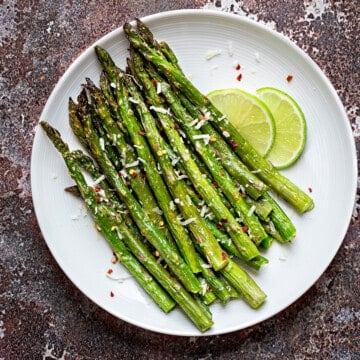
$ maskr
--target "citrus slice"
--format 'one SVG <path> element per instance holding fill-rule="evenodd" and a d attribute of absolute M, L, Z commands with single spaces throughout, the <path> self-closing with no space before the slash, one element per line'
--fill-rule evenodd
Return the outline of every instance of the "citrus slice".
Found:
<path fill-rule="evenodd" d="M 267 106 L 270 110 L 274 118 L 276 131 L 274 142 L 270 152 L 268 153 L 267 158 L 276 168 L 281 169 L 287 168 L 294 164 L 300 157 L 304 149 L 306 141 L 306 123 L 304 115 L 300 107 L 292 97 L 283 91 L 276 88 L 268 87 L 263 87 L 256 91 L 259 97 Z"/>
<path fill-rule="evenodd" d="M 223 113 L 239 132 L 262 156 L 266 156 L 269 152 L 273 144 L 275 131 L 274 120 L 272 114 L 264 103 L 257 97 L 242 90 L 235 88 L 228 89 L 221 89 L 212 91 L 207 95 L 211 102 Z"/>

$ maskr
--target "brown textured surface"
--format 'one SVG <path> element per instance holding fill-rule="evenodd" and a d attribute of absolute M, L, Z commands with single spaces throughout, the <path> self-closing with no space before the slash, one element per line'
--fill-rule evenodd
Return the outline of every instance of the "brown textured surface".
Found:
<path fill-rule="evenodd" d="M 1 69 L 0 96 L 1 116 L 0 181 L 1 247 L 0 358 L 13 359 L 235 359 L 360 359 L 360 306 L 359 255 L 360 219 L 354 217 L 342 246 L 328 269 L 312 288 L 299 300 L 274 318 L 251 328 L 223 336 L 196 338 L 183 338 L 160 335 L 134 327 L 109 315 L 85 298 L 64 275 L 49 252 L 38 228 L 32 205 L 29 174 L 31 149 L 35 126 L 52 88 L 73 60 L 88 46 L 100 37 L 119 26 L 126 20 L 162 11 L 183 8 L 217 8 L 247 16 L 268 25 L 292 39 L 314 59 L 330 79 L 341 97 L 354 130 L 359 158 L 360 145 L 359 80 L 359 6 L 356 1 L 265 1 L 217 1 L 211 2 L 190 0 L 168 1 L 64 1 L 3 0 L 0 4 L 1 43 L 0 47 Z"/>

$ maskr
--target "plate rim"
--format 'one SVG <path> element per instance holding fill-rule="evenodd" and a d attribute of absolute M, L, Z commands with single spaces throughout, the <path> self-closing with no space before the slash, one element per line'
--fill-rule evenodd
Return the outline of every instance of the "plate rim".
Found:
<path fill-rule="evenodd" d="M 58 260 L 54 253 L 50 241 L 45 237 L 46 229 L 40 221 L 38 215 L 38 200 L 34 194 L 34 182 L 36 175 L 33 170 L 36 159 L 35 149 L 42 136 L 39 130 L 39 123 L 35 127 L 35 134 L 33 140 L 31 155 L 30 175 L 32 198 L 36 217 L 41 233 L 52 256 L 58 265 L 67 277 L 76 287 L 81 292 L 91 301 L 104 310 L 117 318 L 144 329 L 159 333 L 180 336 L 211 336 L 229 333 L 240 330 L 259 324 L 275 316 L 285 310 L 304 295 L 319 279 L 325 272 L 332 262 L 343 242 L 351 220 L 353 208 L 348 207 L 346 217 L 348 221 L 344 223 L 341 240 L 333 250 L 325 268 L 321 270 L 319 275 L 315 276 L 313 280 L 303 292 L 285 307 L 254 321 L 250 321 L 243 326 L 233 327 L 222 330 L 209 333 L 194 333 L 188 334 L 181 331 L 175 331 L 167 332 L 166 329 L 162 330 L 150 325 L 144 324 L 123 314 L 118 314 L 99 304 L 86 294 L 71 277 L 68 272 Z M 357 158 L 355 141 L 347 114 L 337 92 L 329 79 L 312 58 L 285 35 L 274 30 L 261 23 L 241 15 L 226 13 L 218 10 L 194 9 L 179 9 L 153 14 L 140 18 L 146 23 L 155 22 L 160 19 L 181 16 L 212 16 L 216 18 L 231 18 L 236 21 L 241 22 L 248 23 L 257 28 L 270 34 L 289 46 L 311 66 L 321 78 L 326 86 L 327 90 L 331 92 L 333 97 L 336 101 L 336 106 L 341 112 L 343 116 L 341 121 L 347 119 L 344 125 L 347 132 L 346 137 L 350 139 L 352 144 L 349 144 L 352 150 L 353 155 L 352 160 L 352 165 L 354 176 L 352 180 L 352 196 L 355 205 L 357 186 Z M 123 30 L 121 25 L 95 41 L 79 54 L 65 70 L 53 88 L 40 115 L 40 119 L 43 119 L 50 106 L 66 79 L 66 74 L 72 70 L 77 64 L 87 58 L 93 50 L 94 46 L 104 43 L 115 36 L 123 34 Z"/>

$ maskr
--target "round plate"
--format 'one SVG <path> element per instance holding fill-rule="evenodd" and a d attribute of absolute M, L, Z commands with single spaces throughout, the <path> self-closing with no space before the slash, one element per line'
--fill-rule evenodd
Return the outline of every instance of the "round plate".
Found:
<path fill-rule="evenodd" d="M 217 88 L 240 87 L 250 92 L 265 86 L 278 87 L 289 93 L 300 105 L 306 117 L 308 126 L 308 139 L 304 153 L 297 164 L 283 173 L 306 191 L 310 191 L 316 205 L 312 212 L 301 215 L 286 207 L 298 230 L 297 238 L 290 244 L 281 246 L 275 243 L 265 254 L 271 262 L 258 273 L 252 272 L 252 276 L 268 295 L 267 300 L 259 310 L 252 310 L 241 300 L 234 300 L 225 306 L 217 303 L 211 306 L 215 325 L 205 335 L 221 334 L 245 328 L 258 323 L 286 308 L 308 290 L 325 270 L 335 255 L 345 235 L 351 216 L 355 197 L 357 172 L 355 146 L 347 117 L 339 98 L 330 83 L 313 61 L 289 40 L 259 24 L 242 17 L 212 11 L 196 10 L 182 10 L 153 15 L 143 19 L 150 27 L 157 39 L 167 41 L 176 53 L 184 71 L 201 91 L 206 93 Z M 111 264 L 112 252 L 106 242 L 94 228 L 93 221 L 87 214 L 81 202 L 62 190 L 72 184 L 62 159 L 41 129 L 37 129 L 34 141 L 31 163 L 31 176 L 33 199 L 37 217 L 43 235 L 53 256 L 70 279 L 87 297 L 114 316 L 141 327 L 166 334 L 193 336 L 202 335 L 178 308 L 165 316 L 120 265 Z M 72 134 L 68 123 L 67 104 L 69 96 L 76 98 L 86 77 L 90 77 L 97 83 L 101 70 L 92 45 L 69 68 L 54 89 L 40 118 L 49 122 L 59 130 L 72 149 L 81 147 Z M 121 28 L 104 37 L 96 43 L 107 49 L 120 67 L 124 67 L 127 54 L 128 43 Z M 117 281 L 106 276 L 108 268 L 114 269 L 113 277 L 123 281 Z M 290 73 L 294 77 L 290 83 L 285 80 Z M 235 63 L 241 64 L 241 70 L 235 70 Z M 207 55 L 220 52 L 209 59 Z M 242 76 L 241 81 L 236 80 L 240 72 Z"/>

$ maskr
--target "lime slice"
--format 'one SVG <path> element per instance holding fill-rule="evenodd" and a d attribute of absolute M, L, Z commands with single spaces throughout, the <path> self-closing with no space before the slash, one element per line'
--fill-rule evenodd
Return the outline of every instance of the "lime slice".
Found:
<path fill-rule="evenodd" d="M 211 102 L 223 113 L 239 132 L 261 155 L 266 156 L 269 152 L 273 144 L 275 131 L 274 120 L 272 114 L 264 103 L 255 96 L 237 88 L 231 88 L 229 89 L 221 89 L 212 91 L 207 95 Z"/>
<path fill-rule="evenodd" d="M 270 87 L 265 87 L 259 89 L 256 91 L 259 97 L 268 107 L 273 115 L 275 122 L 276 133 L 274 142 L 270 152 L 268 153 L 267 158 L 276 168 L 281 169 L 287 168 L 295 163 L 303 152 L 306 141 L 306 123 L 304 115 L 301 109 L 294 99 L 286 93 L 278 89 Z"/>

